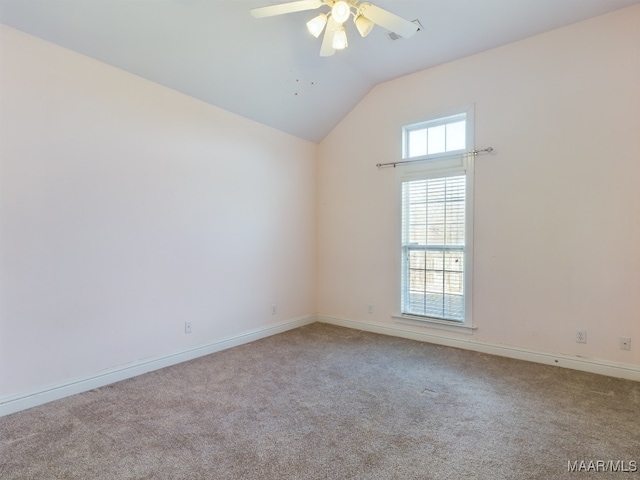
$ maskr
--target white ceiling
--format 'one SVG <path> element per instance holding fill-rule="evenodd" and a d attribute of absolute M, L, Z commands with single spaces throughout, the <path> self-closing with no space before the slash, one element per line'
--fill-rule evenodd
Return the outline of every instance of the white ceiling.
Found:
<path fill-rule="evenodd" d="M 251 8 L 284 2 L 277 0 L 0 0 L 0 22 L 246 117 L 317 143 L 378 83 L 638 3 L 640 0 L 368 0 L 409 20 L 418 19 L 425 28 L 409 39 L 389 40 L 386 31 L 377 26 L 366 39 L 360 38 L 352 23 L 347 26 L 350 47 L 332 57 L 318 56 L 321 41 L 308 34 L 305 24 L 316 12 L 303 12 L 257 20 L 248 13 Z"/>

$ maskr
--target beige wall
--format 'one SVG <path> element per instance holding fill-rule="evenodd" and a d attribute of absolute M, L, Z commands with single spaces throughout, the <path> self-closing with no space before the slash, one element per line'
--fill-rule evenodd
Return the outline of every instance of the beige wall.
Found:
<path fill-rule="evenodd" d="M 24 394 L 146 359 L 170 354 L 315 313 L 315 167 L 317 146 L 232 114 L 10 28 L 0 26 L 0 92 L 0 398 Z M 184 334 L 184 321 L 192 321 L 193 334 Z M 270 312 L 274 301 L 278 307 L 276 316 Z"/>
<path fill-rule="evenodd" d="M 166 356 L 314 314 L 396 329 L 392 314 L 398 313 L 400 208 L 397 169 L 376 169 L 375 164 L 399 159 L 401 126 L 462 106 L 475 105 L 475 148 L 495 147 L 495 154 L 477 158 L 475 171 L 474 320 L 477 329 L 472 336 L 403 325 L 402 329 L 450 338 L 639 367 L 640 361 L 640 116 L 640 7 L 627 9 L 377 86 L 318 147 L 4 26 L 0 30 L 0 399 L 28 394 L 152 358 Z M 632 351 L 619 350 L 618 336 L 632 337 Z M 577 328 L 588 330 L 588 344 L 574 343 Z M 193 334 L 184 334 L 184 321 L 192 321 Z M 271 303 L 278 303 L 278 314 L 271 315 Z"/>
<path fill-rule="evenodd" d="M 539 352 L 566 354 L 628 365 L 640 364 L 640 9 L 636 6 L 376 86 L 321 144 L 318 171 L 319 198 L 318 308 L 321 315 L 375 325 L 398 326 L 390 316 L 399 311 L 400 210 L 397 169 L 377 169 L 374 164 L 398 160 L 401 153 L 401 127 L 472 103 L 475 107 L 475 148 L 495 147 L 495 154 L 477 157 L 475 165 L 473 316 L 476 329 L 472 337 L 417 327 L 412 330 L 475 342 L 504 345 Z M 619 336 L 632 337 L 632 351 L 619 349 Z M 576 329 L 587 329 L 588 344 L 575 343 Z M 374 313 L 366 312 L 369 304 L 374 304 Z"/>

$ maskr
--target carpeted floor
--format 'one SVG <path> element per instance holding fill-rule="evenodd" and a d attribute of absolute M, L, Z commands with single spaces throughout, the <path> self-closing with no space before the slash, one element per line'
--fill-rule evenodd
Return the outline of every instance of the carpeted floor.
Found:
<path fill-rule="evenodd" d="M 635 461 L 640 469 L 640 383 L 633 382 L 315 323 L 308 326 L 8 416 L 0 418 L 0 478 L 5 479 L 386 479 L 509 479 L 640 478 L 640 472 L 568 472 L 568 462 L 613 461 L 620 470 L 631 470 Z"/>

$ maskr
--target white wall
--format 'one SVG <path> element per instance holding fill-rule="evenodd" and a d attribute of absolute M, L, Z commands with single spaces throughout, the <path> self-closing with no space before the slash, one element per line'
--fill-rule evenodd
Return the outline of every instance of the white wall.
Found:
<path fill-rule="evenodd" d="M 317 146 L 235 115 L 7 27 L 0 26 L 0 46 L 0 399 L 18 396 L 148 358 L 159 357 L 315 313 L 315 262 L 316 258 L 315 177 Z M 184 321 L 192 321 L 193 334 L 184 334 Z M 277 315 L 270 314 L 273 302 L 278 303 Z"/>
<path fill-rule="evenodd" d="M 377 170 L 374 164 L 399 159 L 401 126 L 461 105 L 475 104 L 476 148 L 495 147 L 496 154 L 477 158 L 475 188 L 474 341 L 635 366 L 640 366 L 640 91 L 640 6 L 614 13 L 377 86 L 318 147 L 1 25 L 0 28 L 0 401 L 152 358 L 165 356 L 311 315 L 317 310 L 326 316 L 396 329 L 390 314 L 398 312 L 399 242 L 398 170 Z M 401 328 L 457 339 L 462 335 L 405 325 Z M 586 346 L 573 342 L 577 327 L 589 331 Z M 617 348 L 620 335 L 632 337 L 630 353 Z M 193 323 L 193 334 L 182 331 L 187 320 Z M 270 305 L 278 303 L 278 315 L 271 315 Z"/>
<path fill-rule="evenodd" d="M 319 205 L 318 307 L 321 314 L 336 319 L 397 328 L 390 314 L 399 313 L 400 207 L 396 169 L 377 169 L 374 164 L 400 160 L 402 127 L 460 106 L 475 104 L 475 148 L 495 147 L 495 154 L 478 157 L 475 164 L 474 323 L 477 328 L 472 337 L 402 324 L 402 329 L 489 344 L 505 345 L 535 352 L 555 353 L 636 367 L 640 365 L 640 82 L 640 5 L 379 85 L 320 144 L 318 173 Z M 575 330 L 587 329 L 588 344 L 575 343 Z M 618 337 L 632 337 L 632 351 L 621 351 Z M 374 314 L 366 313 L 368 304 L 374 304 Z"/>

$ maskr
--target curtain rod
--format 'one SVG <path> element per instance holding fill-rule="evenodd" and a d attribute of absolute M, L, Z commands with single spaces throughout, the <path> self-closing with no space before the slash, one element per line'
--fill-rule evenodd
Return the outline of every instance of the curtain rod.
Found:
<path fill-rule="evenodd" d="M 476 156 L 482 153 L 490 153 L 494 151 L 493 147 L 487 147 L 487 148 L 479 150 L 474 149 L 474 150 L 468 152 L 458 153 L 447 155 L 442 155 L 437 157 L 439 160 L 440 158 L 453 157 L 471 155 Z M 379 163 L 375 166 L 379 168 L 385 167 L 389 167 L 393 166 L 394 168 L 398 165 L 400 165 L 418 162 L 422 162 L 432 160 L 435 158 L 420 158 L 422 159 L 411 160 L 407 160 L 395 162 L 383 163 Z"/>

